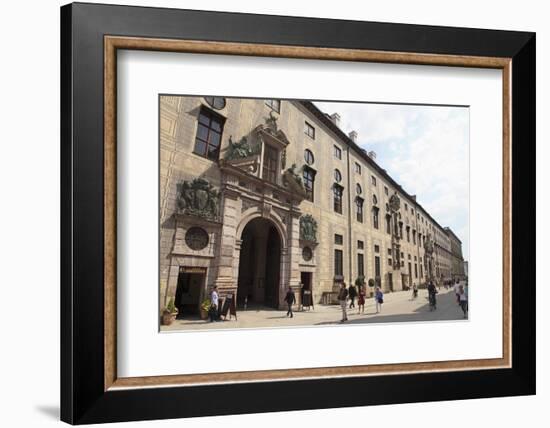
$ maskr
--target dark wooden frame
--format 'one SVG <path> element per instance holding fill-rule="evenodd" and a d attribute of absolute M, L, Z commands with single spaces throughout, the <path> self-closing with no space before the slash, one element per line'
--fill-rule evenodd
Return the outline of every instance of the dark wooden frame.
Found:
<path fill-rule="evenodd" d="M 72 4 L 61 8 L 61 398 L 61 420 L 74 424 L 290 410 L 535 394 L 535 35 L 531 33 L 379 23 L 86 4 Z M 116 318 L 108 284 L 114 282 L 113 248 L 109 246 L 114 240 L 112 219 L 116 202 L 112 177 L 116 177 L 112 147 L 106 143 L 113 136 L 114 92 L 105 70 L 117 65 L 108 62 L 113 49 L 179 50 L 180 41 L 187 41 L 187 51 L 212 52 L 221 49 L 232 54 L 378 61 L 385 62 L 493 67 L 504 69 L 506 99 L 503 117 L 505 126 L 504 183 L 510 185 L 511 192 L 504 192 L 505 207 L 521 207 L 505 214 L 503 235 L 511 250 L 503 254 L 511 295 L 505 295 L 505 318 L 511 322 L 511 331 L 503 330 L 504 338 L 511 340 L 506 355 L 507 365 L 463 364 L 439 370 L 434 363 L 417 364 L 408 373 L 406 367 L 364 371 L 339 378 L 335 369 L 311 369 L 305 379 L 289 370 L 282 374 L 264 372 L 251 384 L 244 375 L 229 377 L 219 384 L 205 385 L 154 379 L 117 384 L 112 355 Z M 224 397 L 212 406 L 211 397 Z"/>

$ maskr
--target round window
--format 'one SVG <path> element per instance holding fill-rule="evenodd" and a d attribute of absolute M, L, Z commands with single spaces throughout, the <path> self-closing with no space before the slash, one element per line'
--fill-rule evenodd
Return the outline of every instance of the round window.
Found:
<path fill-rule="evenodd" d="M 193 250 L 198 251 L 204 249 L 208 245 L 209 239 L 208 233 L 203 229 L 199 227 L 192 227 L 187 230 L 185 237 L 185 241 L 188 247 Z"/>
<path fill-rule="evenodd" d="M 373 195 L 373 205 L 377 205 L 377 201 L 378 203 L 376 195 Z"/>
<path fill-rule="evenodd" d="M 224 108 L 226 104 L 226 99 L 223 97 L 204 97 L 205 101 L 212 107 L 215 109 L 220 110 Z"/>
<path fill-rule="evenodd" d="M 305 261 L 309 261 L 312 259 L 313 255 L 313 253 L 310 247 L 304 247 L 302 251 L 302 256 Z"/>
<path fill-rule="evenodd" d="M 307 148 L 304 152 L 304 157 L 305 161 L 308 165 L 312 165 L 314 162 L 314 156 L 312 152 L 308 149 Z"/>
<path fill-rule="evenodd" d="M 335 169 L 334 172 L 334 178 L 337 183 L 341 182 L 342 178 L 340 171 L 337 169 Z"/>
<path fill-rule="evenodd" d="M 356 185 L 356 193 L 360 195 L 361 193 L 362 195 L 362 188 L 360 184 L 358 182 Z"/>

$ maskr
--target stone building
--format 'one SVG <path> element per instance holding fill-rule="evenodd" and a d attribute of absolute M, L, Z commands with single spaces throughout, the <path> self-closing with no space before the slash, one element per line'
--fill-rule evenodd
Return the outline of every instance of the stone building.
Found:
<path fill-rule="evenodd" d="M 314 302 L 328 302 L 341 280 L 349 283 L 358 280 L 380 285 L 387 292 L 425 284 L 428 278 L 450 279 L 452 243 L 445 229 L 375 161 L 375 153 L 366 152 L 357 145 L 357 132 L 346 135 L 340 128 L 338 114 L 326 115 L 311 102 L 299 101 L 203 97 L 160 96 L 160 304 L 162 308 L 172 297 L 184 313 L 196 311 L 211 286 L 217 285 L 221 296 L 234 295 L 239 306 L 245 303 L 279 307 L 289 286 L 297 290 L 302 287 L 312 295 Z"/>
<path fill-rule="evenodd" d="M 448 227 L 446 227 L 445 230 L 450 239 L 451 247 L 451 277 L 454 279 L 461 279 L 465 278 L 464 263 L 462 252 L 462 245 L 461 241 L 452 230 Z"/>

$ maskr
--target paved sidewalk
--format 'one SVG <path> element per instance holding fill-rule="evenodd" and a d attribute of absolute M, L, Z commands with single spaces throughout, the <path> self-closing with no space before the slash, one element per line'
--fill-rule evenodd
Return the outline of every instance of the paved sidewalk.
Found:
<path fill-rule="evenodd" d="M 447 320 L 464 320 L 462 311 L 456 302 L 454 293 L 452 289 L 446 290 L 442 287 L 437 296 L 437 310 L 430 312 L 426 290 L 419 290 L 419 295 L 415 300 L 411 300 L 412 291 L 388 293 L 384 294 L 384 302 L 381 313 L 376 314 L 374 300 L 371 298 L 367 299 L 365 307 L 365 314 L 357 314 L 357 308 L 348 310 L 348 321 L 345 325 L 373 323 L 438 321 Z M 300 326 L 316 326 L 340 324 L 341 310 L 339 305 L 316 305 L 314 310 L 294 311 L 294 318 L 286 318 L 286 311 L 267 308 L 249 309 L 245 311 L 238 311 L 238 320 L 233 319 L 227 321 L 211 322 L 196 318 L 177 320 L 170 326 L 161 326 L 161 331 L 228 329 L 253 328 L 270 328 Z"/>

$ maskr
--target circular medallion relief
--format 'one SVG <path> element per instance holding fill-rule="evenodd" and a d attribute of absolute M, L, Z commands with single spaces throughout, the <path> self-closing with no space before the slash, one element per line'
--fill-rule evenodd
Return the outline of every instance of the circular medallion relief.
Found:
<path fill-rule="evenodd" d="M 185 241 L 188 247 L 196 251 L 204 249 L 208 245 L 209 239 L 208 233 L 203 229 L 199 227 L 192 227 L 187 230 L 185 237 Z"/>
<path fill-rule="evenodd" d="M 305 261 L 309 261 L 312 259 L 313 255 L 313 253 L 310 247 L 304 247 L 302 251 L 302 256 Z"/>

